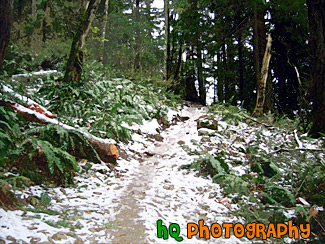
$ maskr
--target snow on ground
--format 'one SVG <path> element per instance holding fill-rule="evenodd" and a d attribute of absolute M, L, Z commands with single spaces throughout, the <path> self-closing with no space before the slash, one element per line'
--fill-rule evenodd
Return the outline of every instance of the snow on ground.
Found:
<path fill-rule="evenodd" d="M 193 107 L 186 107 L 180 115 L 191 117 L 186 122 L 180 122 L 161 133 L 164 141 L 157 141 L 149 137 L 159 125 L 154 121 L 144 124 L 141 128 L 142 134 L 133 134 L 133 141 L 128 145 L 121 145 L 122 149 L 126 150 L 126 159 L 118 159 L 117 173 L 110 172 L 105 164 L 98 165 L 86 162 L 79 162 L 84 172 L 75 178 L 76 187 L 62 188 L 31 187 L 21 192 L 16 191 L 16 195 L 39 197 L 46 192 L 51 199 L 48 208 L 55 212 L 51 214 L 40 211 L 6 211 L 0 208 L 0 238 L 8 241 L 24 243 L 148 243 L 174 243 L 175 239 L 171 237 L 167 240 L 157 239 L 157 220 L 161 219 L 164 225 L 177 222 L 181 228 L 181 235 L 187 243 L 191 242 L 198 243 L 204 241 L 195 238 L 191 239 L 186 239 L 186 223 L 191 222 L 197 223 L 202 218 L 207 226 L 215 223 L 232 222 L 236 221 L 225 206 L 217 201 L 220 190 L 217 185 L 212 183 L 211 179 L 205 179 L 195 176 L 195 172 L 190 172 L 186 170 L 179 170 L 180 166 L 191 163 L 198 156 L 189 156 L 182 148 L 182 144 L 192 146 L 191 139 L 200 140 L 197 131 L 195 119 L 204 114 L 207 110 Z M 242 242 L 232 238 L 226 241 L 231 243 Z M 221 242 L 217 239 L 210 242 Z M 176 113 L 170 111 L 170 115 Z"/>
<path fill-rule="evenodd" d="M 212 183 L 212 179 L 199 177 L 195 171 L 183 170 L 179 167 L 192 163 L 198 156 L 194 154 L 189 155 L 188 150 L 201 150 L 203 143 L 209 150 L 210 155 L 226 150 L 235 153 L 225 160 L 238 175 L 242 175 L 246 173 L 244 165 L 231 165 L 235 160 L 245 162 L 247 156 L 242 152 L 255 143 L 257 139 L 256 133 L 259 129 L 240 122 L 235 126 L 222 121 L 218 117 L 218 130 L 205 145 L 202 137 L 198 135 L 197 124 L 196 120 L 207 113 L 207 109 L 199 106 L 193 106 L 182 109 L 178 114 L 181 118 L 189 117 L 189 119 L 172 126 L 161 133 L 159 138 L 155 137 L 160 128 L 156 119 L 136 128 L 138 132 L 133 134 L 131 143 L 119 145 L 125 156 L 119 159 L 115 172 L 111 172 L 105 164 L 93 164 L 85 161 L 79 162 L 83 172 L 75 178 L 76 186 L 67 188 L 30 187 L 21 192 L 14 192 L 24 198 L 32 195 L 31 204 L 36 199 L 46 196 L 50 199 L 48 208 L 52 213 L 40 208 L 33 210 L 33 206 L 28 210 L 6 211 L 0 208 L 0 244 L 2 239 L 10 243 L 68 243 L 177 243 L 171 235 L 166 241 L 157 237 L 157 221 L 162 219 L 162 224 L 167 227 L 174 222 L 180 226 L 180 236 L 184 239 L 183 243 L 200 243 L 208 241 L 194 237 L 189 240 L 186 235 L 187 223 L 196 223 L 200 220 L 204 220 L 205 225 L 242 222 L 231 214 L 231 210 L 236 210 L 238 206 L 222 196 L 219 185 Z M 278 146 L 286 144 L 290 137 L 299 137 L 296 133 L 288 136 L 282 131 L 271 127 L 260 132 L 267 139 L 259 140 L 258 149 L 268 153 L 274 150 L 268 141 L 275 140 Z M 218 238 L 212 238 L 207 242 L 216 243 L 250 243 L 243 238 L 237 239 L 232 234 L 230 239 Z M 299 141 L 298 146 L 308 148 L 312 147 L 305 141 Z M 168 116 L 170 120 L 178 113 L 170 111 Z M 213 130 L 204 129 L 206 133 L 213 133 Z"/>

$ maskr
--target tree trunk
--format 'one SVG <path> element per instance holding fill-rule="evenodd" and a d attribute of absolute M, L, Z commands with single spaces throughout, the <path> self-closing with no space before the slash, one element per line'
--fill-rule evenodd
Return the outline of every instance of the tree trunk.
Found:
<path fill-rule="evenodd" d="M 310 37 L 309 43 L 311 60 L 311 75 L 312 83 L 313 105 L 313 124 L 310 132 L 313 136 L 317 137 L 321 136 L 325 134 L 325 17 L 325 0 L 307 0 L 308 12 L 309 27 Z"/>
<path fill-rule="evenodd" d="M 140 50 L 141 46 L 140 27 L 139 29 L 140 19 L 140 0 L 136 0 L 136 2 L 135 15 L 134 13 L 136 25 L 135 32 L 135 38 L 136 42 L 134 47 L 135 51 L 134 65 L 134 69 L 137 73 L 138 72 L 141 70 Z"/>
<path fill-rule="evenodd" d="M 202 63 L 203 63 L 202 59 L 202 55 L 201 44 L 198 36 L 197 41 L 197 47 L 196 45 L 197 51 L 197 75 L 199 87 L 199 98 L 200 102 L 202 105 L 206 105 L 206 93 L 205 80 L 203 76 L 203 68 Z"/>
<path fill-rule="evenodd" d="M 217 71 L 216 69 L 217 75 L 217 93 L 218 101 L 222 103 L 224 100 L 224 87 L 222 74 L 221 70 L 222 64 L 222 56 L 220 52 L 218 52 L 217 55 Z"/>
<path fill-rule="evenodd" d="M 42 23 L 42 42 L 45 43 L 47 39 L 47 19 L 49 16 L 48 1 L 45 1 L 44 4 L 43 9 L 45 14 L 44 15 L 44 16 Z"/>
<path fill-rule="evenodd" d="M 253 48 L 254 62 L 254 67 L 256 83 L 257 83 L 260 78 L 261 67 L 264 55 L 264 52 L 266 44 L 266 32 L 265 28 L 264 11 L 263 7 L 259 3 L 255 3 L 254 15 L 253 38 L 253 44 L 254 50 Z"/>
<path fill-rule="evenodd" d="M 36 0 L 31 0 L 31 13 L 33 17 L 36 17 L 37 8 L 36 5 Z"/>
<path fill-rule="evenodd" d="M 228 71 L 227 58 L 226 47 L 226 43 L 225 39 L 222 46 L 223 58 L 223 67 L 224 77 L 224 81 L 225 91 L 224 89 L 225 102 L 228 102 L 229 98 L 229 76 Z"/>
<path fill-rule="evenodd" d="M 236 71 L 235 62 L 235 48 L 232 37 L 230 37 L 229 41 L 227 44 L 227 57 L 228 77 L 228 88 L 229 92 L 228 93 L 228 97 L 231 101 L 231 104 L 235 106 L 237 105 L 236 94 L 236 80 L 235 75 Z"/>
<path fill-rule="evenodd" d="M 85 45 L 85 40 L 88 34 L 89 29 L 93 20 L 95 16 L 95 12 L 99 4 L 100 0 L 91 0 L 88 4 L 87 8 L 83 14 L 77 31 L 73 39 L 70 52 L 69 58 L 67 62 L 65 74 L 63 81 L 67 82 L 76 81 L 80 81 L 85 57 L 85 53 L 84 49 Z"/>
<path fill-rule="evenodd" d="M 11 0 L 0 0 L 0 68 L 1 68 L 3 61 L 5 57 L 6 50 L 8 46 L 10 39 L 11 19 Z"/>
<path fill-rule="evenodd" d="M 272 43 L 271 35 L 269 34 L 264 56 L 263 59 L 262 66 L 260 74 L 260 77 L 257 84 L 257 93 L 256 106 L 253 112 L 253 115 L 260 116 L 263 112 L 263 108 L 265 100 L 266 92 L 266 83 L 268 76 L 269 68 L 269 64 L 271 56 L 271 41 Z"/>
<path fill-rule="evenodd" d="M 243 36 L 242 32 L 240 32 L 238 38 L 238 50 L 239 68 L 239 98 L 241 101 L 242 103 L 245 99 L 244 94 L 244 66 L 243 49 L 244 49 L 243 44 Z"/>
<path fill-rule="evenodd" d="M 195 71 L 193 66 L 192 63 L 188 69 L 187 68 L 185 84 L 186 91 L 186 99 L 187 101 L 198 102 L 199 100 L 198 94 L 195 85 Z M 191 50 L 187 50 L 187 55 L 186 62 L 192 62 L 193 54 L 193 50 L 189 49 Z"/>
<path fill-rule="evenodd" d="M 174 75 L 174 76 L 175 81 L 178 77 L 181 67 L 182 62 L 182 58 L 183 50 L 182 45 L 181 43 L 179 47 L 178 54 L 177 63 Z"/>
<path fill-rule="evenodd" d="M 170 77 L 170 31 L 169 10 L 169 0 L 164 0 L 164 5 L 165 23 L 165 41 L 164 60 L 164 76 L 166 81 L 168 81 Z"/>
<path fill-rule="evenodd" d="M 104 16 L 102 26 L 102 45 L 101 50 L 100 59 L 103 64 L 106 64 L 107 62 L 107 60 L 104 60 L 105 56 L 105 46 L 106 30 L 108 19 L 108 12 L 109 0 L 105 0 Z"/>
<path fill-rule="evenodd" d="M 195 78 L 194 73 L 195 72 L 191 71 L 187 74 L 186 81 L 186 99 L 187 101 L 198 102 L 199 100 L 199 96 L 198 98 L 197 91 L 195 85 Z"/>

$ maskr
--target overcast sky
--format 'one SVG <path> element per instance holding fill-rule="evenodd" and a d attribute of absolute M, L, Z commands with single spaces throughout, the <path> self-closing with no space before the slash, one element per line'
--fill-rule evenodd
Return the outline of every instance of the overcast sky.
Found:
<path fill-rule="evenodd" d="M 152 3 L 152 7 L 160 8 L 164 8 L 164 0 L 154 0 L 153 5 Z"/>

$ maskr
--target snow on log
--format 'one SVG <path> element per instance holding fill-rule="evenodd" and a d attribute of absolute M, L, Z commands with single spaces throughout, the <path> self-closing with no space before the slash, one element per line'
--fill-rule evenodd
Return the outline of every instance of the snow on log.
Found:
<path fill-rule="evenodd" d="M 13 75 L 11 79 L 19 83 L 26 83 L 40 79 L 45 80 L 43 79 L 47 79 L 48 76 L 53 76 L 55 80 L 56 79 L 59 79 L 57 78 L 62 77 L 62 73 L 56 70 L 50 70 L 46 71 L 40 70 L 42 71 L 32 72 L 30 73 Z"/>
<path fill-rule="evenodd" d="M 99 155 L 100 159 L 106 163 L 110 163 L 115 164 L 116 160 L 119 156 L 118 148 L 113 144 L 117 143 L 112 139 L 103 139 L 90 134 L 89 133 L 73 127 L 60 122 L 56 119 L 50 118 L 45 114 L 39 112 L 25 107 L 19 104 L 12 102 L 8 102 L 0 101 L 0 106 L 7 106 L 13 108 L 14 110 L 28 121 L 35 122 L 43 124 L 55 124 L 60 126 L 67 130 L 71 130 L 76 131 L 82 134 L 93 147 Z"/>
<path fill-rule="evenodd" d="M 22 102 L 27 104 L 29 109 L 33 110 L 45 115 L 46 116 L 50 118 L 54 118 L 54 114 L 53 114 L 44 107 L 38 104 L 38 103 L 27 97 L 16 93 L 10 88 L 5 85 L 2 85 L 4 93 L 5 92 L 7 92 L 12 94 Z"/>

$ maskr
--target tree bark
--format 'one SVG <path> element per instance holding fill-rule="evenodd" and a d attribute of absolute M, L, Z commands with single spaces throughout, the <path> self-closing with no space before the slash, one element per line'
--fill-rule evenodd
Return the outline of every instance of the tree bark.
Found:
<path fill-rule="evenodd" d="M 45 1 L 44 4 L 43 8 L 44 12 L 44 17 L 42 21 L 42 42 L 45 43 L 47 39 L 47 31 L 48 33 L 47 28 L 48 28 L 47 25 L 47 19 L 49 16 L 49 14 L 48 1 Z"/>
<path fill-rule="evenodd" d="M 31 13 L 33 17 L 36 17 L 37 8 L 36 5 L 36 0 L 31 0 Z"/>
<path fill-rule="evenodd" d="M 191 64 L 189 68 L 187 69 L 186 76 L 185 85 L 186 89 L 185 94 L 186 92 L 186 100 L 188 101 L 197 102 L 199 101 L 199 97 L 195 86 L 195 69 L 192 64 Z M 187 55 L 186 62 L 194 62 L 192 61 L 193 57 L 193 51 L 194 50 L 190 49 L 188 50 L 187 51 Z"/>
<path fill-rule="evenodd" d="M 11 19 L 11 0 L 0 0 L 0 68 L 1 68 L 3 61 L 5 57 L 6 50 L 8 46 L 10 39 Z"/>
<path fill-rule="evenodd" d="M 71 82 L 80 81 L 82 73 L 83 65 L 84 65 L 85 53 L 84 46 L 85 48 L 85 40 L 88 34 L 89 29 L 93 20 L 95 16 L 95 12 L 101 0 L 90 0 L 86 9 L 81 18 L 79 26 L 77 31 L 75 34 L 71 47 L 69 58 L 67 62 L 65 74 L 63 81 L 67 82 Z"/>
<path fill-rule="evenodd" d="M 245 99 L 244 94 L 244 65 L 243 48 L 244 50 L 243 43 L 243 35 L 241 31 L 238 36 L 238 50 L 239 68 L 239 98 L 241 101 L 242 103 Z"/>
<path fill-rule="evenodd" d="M 325 0 L 307 0 L 308 11 L 308 15 L 310 38 L 309 42 L 311 62 L 311 75 L 312 83 L 313 105 L 313 112 L 312 110 L 313 117 L 312 121 L 313 121 L 312 127 L 310 132 L 313 136 L 317 137 L 321 136 L 325 134 L 325 16 Z"/>
<path fill-rule="evenodd" d="M 177 63 L 174 75 L 174 79 L 175 81 L 178 77 L 181 69 L 182 60 L 183 48 L 181 43 L 178 45 L 180 45 L 179 47 L 178 54 Z"/>
<path fill-rule="evenodd" d="M 141 44 L 140 27 L 139 29 L 140 17 L 140 0 L 136 0 L 136 2 L 135 15 L 134 13 L 136 25 L 135 32 L 135 38 L 136 42 L 134 47 L 135 51 L 134 66 L 134 70 L 137 72 L 141 71 L 141 59 L 140 54 Z"/>
<path fill-rule="evenodd" d="M 218 100 L 221 104 L 224 100 L 224 84 L 221 70 L 222 64 L 222 56 L 220 52 L 218 52 L 217 55 L 217 71 L 216 69 L 217 77 L 217 94 Z"/>
<path fill-rule="evenodd" d="M 103 65 L 107 63 L 107 60 L 105 60 L 105 46 L 106 30 L 108 19 L 108 12 L 109 0 L 105 0 L 104 15 L 102 26 L 102 43 L 101 50 L 100 59 Z"/>
<path fill-rule="evenodd" d="M 224 40 L 222 47 L 223 66 L 224 78 L 224 92 L 225 102 L 228 102 L 229 98 L 229 80 L 228 67 L 227 60 L 226 45 L 226 41 Z"/>
<path fill-rule="evenodd" d="M 264 51 L 266 46 L 266 32 L 265 28 L 264 11 L 263 6 L 260 6 L 260 3 L 255 3 L 253 29 L 253 45 L 254 67 L 256 83 L 257 83 L 260 78 L 261 67 L 264 55 Z"/>
<path fill-rule="evenodd" d="M 272 41 L 271 36 L 269 33 L 267 43 L 263 59 L 262 66 L 260 74 L 260 77 L 257 84 L 257 93 L 256 106 L 252 114 L 253 115 L 260 116 L 263 112 L 263 108 L 265 100 L 266 92 L 266 83 L 268 76 L 269 68 L 269 64 L 271 57 L 271 43 Z"/>
<path fill-rule="evenodd" d="M 164 5 L 165 23 L 165 41 L 164 60 L 164 76 L 166 81 L 168 81 L 170 77 L 170 31 L 169 10 L 169 0 L 164 0 Z"/>
<path fill-rule="evenodd" d="M 200 102 L 202 105 L 206 105 L 206 93 L 205 80 L 203 76 L 203 71 L 202 73 L 203 68 L 202 63 L 203 63 L 202 59 L 202 55 L 201 44 L 198 36 L 197 41 L 197 47 L 196 45 L 197 51 L 197 75 L 199 87 L 199 98 Z"/>

